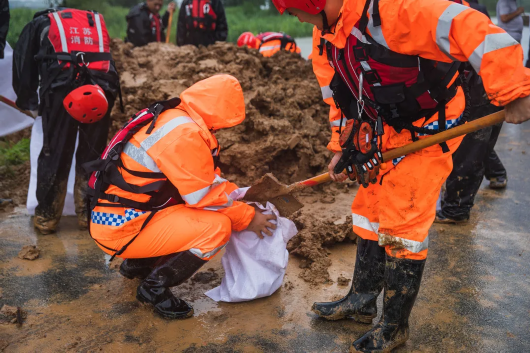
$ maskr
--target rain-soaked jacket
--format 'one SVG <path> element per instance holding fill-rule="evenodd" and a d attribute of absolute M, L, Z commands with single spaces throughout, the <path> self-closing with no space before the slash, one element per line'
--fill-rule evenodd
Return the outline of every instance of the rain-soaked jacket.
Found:
<path fill-rule="evenodd" d="M 367 0 L 378 4 L 381 26 L 374 26 L 371 9 L 367 32 L 377 43 L 394 52 L 440 62 L 449 63 L 456 61 L 467 62 L 481 75 L 488 96 L 494 105 L 502 106 L 530 94 L 530 71 L 523 66 L 523 48 L 504 31 L 495 25 L 483 14 L 463 5 L 443 0 Z M 313 67 L 321 88 L 324 100 L 331 106 L 330 121 L 333 134 L 328 148 L 333 151 L 340 151 L 340 146 L 338 142 L 341 113 L 335 106 L 329 85 L 335 73 L 327 58 L 325 47 L 321 45 L 321 37 L 337 48 L 344 48 L 348 38 L 353 32 L 361 17 L 366 1 L 358 0 L 345 0 L 338 21 L 329 33 L 323 33 L 315 28 L 313 35 Z M 462 93 L 461 89 L 449 104 L 464 106 Z"/>
<path fill-rule="evenodd" d="M 237 79 L 228 75 L 217 75 L 199 82 L 187 89 L 180 95 L 181 103 L 174 109 L 168 109 L 159 115 L 151 133 L 147 135 L 148 125 L 140 129 L 130 140 L 125 147 L 120 157 L 123 164 L 120 172 L 127 183 L 144 187 L 154 180 L 133 175 L 127 171 L 154 173 L 162 173 L 175 186 L 187 208 L 206 210 L 223 214 L 230 219 L 233 230 L 239 231 L 247 228 L 255 213 L 254 208 L 245 203 L 233 200 L 229 196 L 238 186 L 221 177 L 220 169 L 214 166 L 214 157 L 218 155 L 220 147 L 212 131 L 235 126 L 245 119 L 245 105 L 242 89 Z M 100 204 L 112 204 L 108 201 L 100 199 L 99 204 L 94 210 L 90 228 L 93 238 L 98 241 L 111 241 L 133 236 L 139 232 L 144 222 L 151 212 L 117 207 L 106 207 Z M 147 202 L 151 196 L 127 192 L 112 184 L 105 193 L 140 202 Z M 94 219 L 94 214 L 98 214 L 98 219 Z"/>

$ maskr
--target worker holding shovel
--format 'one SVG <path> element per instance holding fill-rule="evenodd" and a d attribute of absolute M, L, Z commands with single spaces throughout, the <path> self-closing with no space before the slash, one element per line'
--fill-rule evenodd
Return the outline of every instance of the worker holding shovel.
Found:
<path fill-rule="evenodd" d="M 486 16 L 465 6 L 443 0 L 272 0 L 277 9 L 295 16 L 301 21 L 314 24 L 313 66 L 325 100 L 332 107 L 330 117 L 333 138 L 328 146 L 335 154 L 329 166 L 330 176 L 334 181 L 344 181 L 343 169 L 365 187 L 360 189 L 352 205 L 353 229 L 359 236 L 356 263 L 352 286 L 346 297 L 336 302 L 314 304 L 313 309 L 320 317 L 331 320 L 350 318 L 369 324 L 376 315 L 376 299 L 385 288 L 383 315 L 375 326 L 352 344 L 351 352 L 388 352 L 407 341 L 409 334 L 408 319 L 418 293 L 428 251 L 428 232 L 435 217 L 436 202 L 440 188 L 452 169 L 452 155 L 463 138 L 455 138 L 408 155 L 403 158 L 385 159 L 386 169 L 379 172 L 384 153 L 462 124 L 465 100 L 459 76 L 460 62 L 469 62 L 481 76 L 488 96 L 494 105 L 505 106 L 506 122 L 521 123 L 530 118 L 530 70 L 524 68 L 522 48 L 510 35 L 492 24 Z"/>

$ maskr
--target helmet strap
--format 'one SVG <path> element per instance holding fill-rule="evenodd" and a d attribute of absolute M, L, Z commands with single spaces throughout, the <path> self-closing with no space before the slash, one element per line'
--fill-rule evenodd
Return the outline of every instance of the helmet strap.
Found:
<path fill-rule="evenodd" d="M 321 32 L 328 32 L 330 28 L 330 27 L 328 23 L 327 16 L 324 10 L 323 9 L 320 13 L 321 17 L 322 17 L 323 25 L 323 31 Z"/>

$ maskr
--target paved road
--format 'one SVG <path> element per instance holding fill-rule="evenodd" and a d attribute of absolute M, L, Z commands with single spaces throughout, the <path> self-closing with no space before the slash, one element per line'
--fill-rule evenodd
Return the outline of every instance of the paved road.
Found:
<path fill-rule="evenodd" d="M 177 293 L 194 304 L 196 316 L 188 320 L 171 322 L 155 317 L 150 310 L 140 306 L 134 299 L 137 282 L 124 279 L 106 264 L 107 259 L 93 243 L 86 232 L 76 231 L 74 218 L 65 218 L 57 235 L 40 236 L 34 233 L 28 216 L 16 214 L 0 214 L 0 305 L 21 306 L 28 314 L 23 326 L 3 325 L 0 331 L 0 351 L 13 352 L 58 351 L 114 351 L 171 352 L 346 352 L 352 339 L 361 335 L 369 327 L 352 321 L 326 322 L 317 319 L 309 309 L 313 301 L 330 299 L 346 292 L 348 287 L 340 287 L 335 283 L 311 286 L 299 279 L 301 261 L 292 256 L 287 271 L 286 286 L 269 298 L 241 304 L 218 304 L 201 295 L 213 284 L 186 284 L 176 289 Z M 504 126 L 497 150 L 509 173 L 509 188 L 504 191 L 489 190 L 485 186 L 480 190 L 470 223 L 464 226 L 435 225 L 430 232 L 430 251 L 421 291 L 411 317 L 411 339 L 398 352 L 530 352 L 530 338 L 527 331 L 530 326 L 530 245 L 528 223 L 530 196 L 530 122 L 522 126 Z M 329 273 L 334 281 L 340 273 L 350 277 L 355 259 L 355 244 L 341 244 L 328 249 L 333 263 Z M 17 252 L 26 244 L 36 244 L 41 250 L 41 257 L 33 262 L 17 259 Z M 346 215 L 352 194 L 338 195 L 336 204 L 311 206 L 343 208 Z M 220 257 L 207 266 L 220 272 Z"/>

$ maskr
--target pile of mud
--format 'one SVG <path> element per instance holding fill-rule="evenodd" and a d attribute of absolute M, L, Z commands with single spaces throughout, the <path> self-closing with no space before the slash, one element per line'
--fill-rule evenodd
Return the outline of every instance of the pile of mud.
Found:
<path fill-rule="evenodd" d="M 353 232 L 351 224 L 352 222 L 351 216 L 347 217 L 345 222 L 341 222 L 337 224 L 329 220 L 323 220 L 307 214 L 299 213 L 291 217 L 295 224 L 299 232 L 288 244 L 287 248 L 290 254 L 299 256 L 303 258 L 300 267 L 304 269 L 300 275 L 302 279 L 313 284 L 319 284 L 332 282 L 328 270 L 332 261 L 328 258 L 328 250 L 325 248 L 337 243 L 356 240 L 356 236 Z"/>
<path fill-rule="evenodd" d="M 320 89 L 312 70 L 311 64 L 296 54 L 281 52 L 271 58 L 264 58 L 255 50 L 240 48 L 230 43 L 218 43 L 207 48 L 190 46 L 178 47 L 154 42 L 142 48 L 132 48 L 131 44 L 113 39 L 112 50 L 121 78 L 125 109 L 125 114 L 120 112 L 117 104 L 113 112 L 113 133 L 133 114 L 157 101 L 178 96 L 181 92 L 196 82 L 216 74 L 231 74 L 240 81 L 245 95 L 247 118 L 240 126 L 216 133 L 221 145 L 221 168 L 227 178 L 243 185 L 249 185 L 267 172 L 272 172 L 281 182 L 288 183 L 309 177 L 323 170 L 329 159 L 330 154 L 326 148 L 329 138 L 328 108 L 322 101 Z"/>

